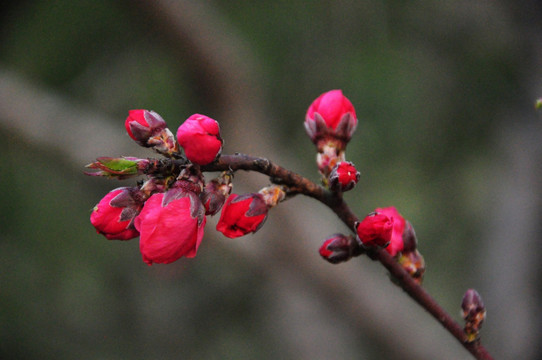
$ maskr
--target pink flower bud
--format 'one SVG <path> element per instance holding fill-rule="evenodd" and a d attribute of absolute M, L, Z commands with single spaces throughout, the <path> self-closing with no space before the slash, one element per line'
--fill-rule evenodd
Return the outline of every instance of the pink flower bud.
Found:
<path fill-rule="evenodd" d="M 346 236 L 342 234 L 333 234 L 323 243 L 319 250 L 319 254 L 327 261 L 333 264 L 337 264 L 349 260 L 354 254 L 355 250 L 358 246 L 351 236 Z"/>
<path fill-rule="evenodd" d="M 118 188 L 108 193 L 94 208 L 90 217 L 91 224 L 96 228 L 97 232 L 103 234 L 107 239 L 128 240 L 139 236 L 139 232 L 133 227 L 133 220 L 141 208 L 141 204 L 135 198 L 134 194 L 137 189 L 124 187 Z"/>
<path fill-rule="evenodd" d="M 140 214 L 135 220 L 135 227 L 140 231 L 140 250 L 144 260 L 149 266 L 153 263 L 161 263 L 165 264 L 173 262 L 184 256 L 189 258 L 194 257 L 203 237 L 206 220 L 203 207 L 197 195 L 179 188 L 174 188 L 165 193 L 155 193 L 146 202 Z"/>
<path fill-rule="evenodd" d="M 226 236 L 230 238 L 236 238 L 251 233 L 255 233 L 262 226 L 266 219 L 268 211 L 268 207 L 265 202 L 262 195 L 258 193 L 251 193 L 242 195 L 232 194 L 229 196 L 222 210 L 220 218 L 216 228 Z"/>
<path fill-rule="evenodd" d="M 187 158 L 193 163 L 201 165 L 205 165 L 214 161 L 221 152 L 223 142 L 220 133 L 219 125 L 217 121 L 204 115 L 194 114 L 187 119 L 177 130 L 177 140 L 184 149 Z"/>
<path fill-rule="evenodd" d="M 321 140 L 326 140 L 329 138 L 337 139 L 343 142 L 342 149 L 346 146 L 357 126 L 357 119 L 355 110 L 350 100 L 345 97 L 341 90 L 331 90 L 321 95 L 312 103 L 308 109 L 304 125 L 309 136 L 313 142 L 318 145 Z"/>
<path fill-rule="evenodd" d="M 403 251 L 404 244 L 403 239 L 403 234 L 405 227 L 406 221 L 396 209 L 395 207 L 389 207 L 385 208 L 379 208 L 375 209 L 375 212 L 385 215 L 393 221 L 393 229 L 389 245 L 386 249 L 390 255 L 395 256 L 400 252 Z"/>
<path fill-rule="evenodd" d="M 342 192 L 350 190 L 356 185 L 360 177 L 360 173 L 356 169 L 353 163 L 346 161 L 342 161 L 335 166 L 332 170 L 329 176 L 329 188 L 333 191 L 338 192 Z"/>
<path fill-rule="evenodd" d="M 149 144 L 148 142 L 150 138 L 162 132 L 166 127 L 166 123 L 159 114 L 153 111 L 140 109 L 136 110 L 130 110 L 129 115 L 125 121 L 125 127 L 130 137 L 140 145 L 146 147 L 154 146 L 154 144 Z"/>
<path fill-rule="evenodd" d="M 374 212 L 368 215 L 360 222 L 356 223 L 356 227 L 358 238 L 363 246 L 371 246 L 386 247 L 390 242 L 392 236 L 393 224 L 393 219 L 388 218 L 386 215 Z"/>

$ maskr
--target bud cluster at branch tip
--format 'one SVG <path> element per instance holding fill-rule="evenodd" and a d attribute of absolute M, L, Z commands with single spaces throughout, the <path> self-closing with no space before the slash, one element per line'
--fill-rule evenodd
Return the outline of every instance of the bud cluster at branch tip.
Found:
<path fill-rule="evenodd" d="M 468 289 L 464 295 L 461 304 L 462 312 L 462 316 L 465 321 L 465 325 L 464 330 L 467 337 L 467 342 L 473 342 L 478 341 L 480 336 L 479 332 L 486 316 L 486 310 L 481 297 L 477 291 L 473 289 Z"/>
<path fill-rule="evenodd" d="M 170 161 L 127 157 L 100 157 L 86 167 L 99 170 L 88 175 L 122 179 L 145 174 L 148 178 L 137 187 L 116 189 L 101 200 L 91 213 L 91 222 L 98 232 L 110 239 L 126 240 L 140 236 L 140 249 L 144 262 L 150 265 L 154 263 L 171 263 L 182 257 L 195 257 L 202 240 L 207 216 L 212 216 L 222 211 L 216 228 L 227 237 L 234 238 L 258 231 L 267 219 L 268 211 L 286 198 L 286 189 L 278 185 L 267 186 L 256 193 L 241 194 L 231 194 L 232 189 L 233 171 L 225 171 L 211 181 L 205 181 L 201 168 L 215 161 L 220 157 L 223 142 L 218 122 L 210 117 L 199 114 L 192 115 L 178 128 L 175 139 L 160 115 L 153 111 L 143 110 L 131 110 L 125 124 L 128 135 L 141 146 L 151 148 L 166 157 Z M 181 147 L 184 151 L 184 155 L 179 151 Z"/>

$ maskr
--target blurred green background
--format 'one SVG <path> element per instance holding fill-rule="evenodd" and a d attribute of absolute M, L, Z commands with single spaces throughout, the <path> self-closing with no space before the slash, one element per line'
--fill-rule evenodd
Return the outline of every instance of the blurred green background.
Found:
<path fill-rule="evenodd" d="M 347 230 L 331 212 L 310 199 L 294 198 L 273 210 L 266 225 L 254 236 L 230 240 L 213 230 L 217 219 L 210 219 L 197 258 L 149 267 L 142 262 L 137 240 L 128 242 L 106 241 L 89 223 L 90 210 L 111 188 L 134 183 L 84 177 L 84 165 L 99 156 L 154 156 L 132 142 L 122 126 L 129 109 L 150 108 L 163 116 L 173 131 L 192 113 L 202 113 L 219 120 L 225 142 L 224 153 L 242 152 L 263 156 L 317 181 L 314 147 L 302 127 L 306 108 L 322 92 L 340 87 L 356 108 L 360 123 L 346 154 L 362 173 L 359 185 L 344 197 L 360 217 L 378 207 L 394 205 L 414 226 L 428 267 L 424 286 L 457 319 L 462 295 L 470 286 L 479 290 L 489 312 L 481 340 L 498 359 L 539 359 L 542 353 L 541 269 L 542 121 L 532 105 L 542 94 L 542 4 L 538 1 L 214 1 L 186 1 L 28 0 L 3 2 L 0 19 L 0 134 L 5 144 L 0 154 L 2 195 L 0 207 L 0 359 L 465 359 L 470 355 L 429 316 L 387 279 L 384 269 L 363 257 L 335 267 L 323 262 L 316 251 L 326 235 Z M 237 174 L 234 192 L 255 191 L 269 183 L 261 174 Z"/>

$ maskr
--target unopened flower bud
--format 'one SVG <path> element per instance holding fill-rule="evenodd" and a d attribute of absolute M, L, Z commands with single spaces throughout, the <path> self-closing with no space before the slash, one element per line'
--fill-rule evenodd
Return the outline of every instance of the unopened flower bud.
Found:
<path fill-rule="evenodd" d="M 241 195 L 231 194 L 224 205 L 216 229 L 221 232 L 226 236 L 230 238 L 236 238 L 250 233 L 254 233 L 258 231 L 266 220 L 268 211 L 268 207 L 262 194 L 255 193 Z"/>
<path fill-rule="evenodd" d="M 392 207 L 380 208 L 375 209 L 375 213 L 384 214 L 393 221 L 393 229 L 389 246 L 385 248 L 391 256 L 396 256 L 399 252 L 403 251 L 403 234 L 405 227 L 405 220 L 393 205 Z"/>
<path fill-rule="evenodd" d="M 360 173 L 356 169 L 353 163 L 346 161 L 342 161 L 335 166 L 331 172 L 329 176 L 329 186 L 330 190 L 337 192 L 342 192 L 350 190 L 356 185 L 360 177 Z"/>
<path fill-rule="evenodd" d="M 179 157 L 179 150 L 177 142 L 171 132 L 166 126 L 167 125 L 160 115 L 153 111 L 143 110 L 130 110 L 128 118 L 125 121 L 125 127 L 130 137 L 136 141 L 139 145 L 152 148 L 155 151 L 167 157 Z"/>
<path fill-rule="evenodd" d="M 220 154 L 223 142 L 220 133 L 219 125 L 217 121 L 207 116 L 199 114 L 194 114 L 187 119 L 178 129 L 177 134 L 177 139 L 179 143 L 183 148 L 186 156 L 192 163 L 200 165 L 205 165 L 214 161 Z"/>
<path fill-rule="evenodd" d="M 232 179 L 232 174 L 227 172 L 223 172 L 220 176 L 210 181 L 206 184 L 204 189 L 200 196 L 201 200 L 206 209 L 206 215 L 214 215 L 219 212 L 227 198 L 231 192 L 233 185 L 231 181 Z"/>
<path fill-rule="evenodd" d="M 465 321 L 465 325 L 464 329 L 467 336 L 467 342 L 473 342 L 479 339 L 479 332 L 486 316 L 486 312 L 484 304 L 481 297 L 477 291 L 473 289 L 468 289 L 464 295 L 461 305 L 462 311 L 462 316 Z"/>
<path fill-rule="evenodd" d="M 357 233 L 357 238 L 361 245 L 367 247 L 375 246 L 380 247 L 386 247 L 390 242 L 392 236 L 393 226 L 393 219 L 388 218 L 386 215 L 374 212 L 366 216 L 361 222 L 357 222 L 355 225 Z"/>
<path fill-rule="evenodd" d="M 125 121 L 125 127 L 130 137 L 140 145 L 144 147 L 149 147 L 153 145 L 148 144 L 148 140 L 166 128 L 167 124 L 160 115 L 155 112 L 141 109 L 130 110 L 129 115 Z"/>
<path fill-rule="evenodd" d="M 133 238 L 139 236 L 139 232 L 134 228 L 133 223 L 134 219 L 138 214 L 143 205 L 144 197 L 137 188 L 122 187 L 113 190 L 106 195 L 94 208 L 90 217 L 91 224 L 96 228 L 97 232 L 103 234 L 108 240 L 128 240 Z"/>
<path fill-rule="evenodd" d="M 333 264 L 337 264 L 349 260 L 352 256 L 356 255 L 356 251 L 359 247 L 359 246 L 352 236 L 346 236 L 342 234 L 336 233 L 327 238 L 320 248 L 319 253 L 325 260 Z"/>
<path fill-rule="evenodd" d="M 189 258 L 194 257 L 203 237 L 206 219 L 204 214 L 205 210 L 198 196 L 193 192 L 180 188 L 173 188 L 164 193 L 155 193 L 146 201 L 141 212 L 136 218 L 134 222 L 136 228 L 140 233 L 140 249 L 144 261 L 149 265 L 153 263 L 161 263 L 166 264 L 177 260 L 183 256 Z"/>
<path fill-rule="evenodd" d="M 331 90 L 319 96 L 310 106 L 307 111 L 305 122 L 305 128 L 309 136 L 313 142 L 320 149 L 321 145 L 329 139 L 334 139 L 340 141 L 339 149 L 343 150 L 350 139 L 357 126 L 357 119 L 354 107 L 350 101 L 343 94 L 341 90 Z"/>

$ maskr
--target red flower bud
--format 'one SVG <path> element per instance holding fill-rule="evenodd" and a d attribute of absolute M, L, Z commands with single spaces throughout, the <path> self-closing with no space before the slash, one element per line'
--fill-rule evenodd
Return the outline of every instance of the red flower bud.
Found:
<path fill-rule="evenodd" d="M 135 227 L 140 231 L 140 250 L 144 260 L 149 266 L 153 263 L 171 263 L 184 256 L 189 258 L 194 257 L 203 237 L 206 220 L 204 214 L 205 210 L 196 194 L 179 188 L 174 188 L 165 193 L 156 193 L 147 200 L 140 214 L 135 220 Z"/>
<path fill-rule="evenodd" d="M 159 133 L 166 128 L 166 123 L 159 114 L 153 111 L 139 109 L 137 110 L 130 110 L 129 115 L 125 121 L 125 127 L 130 137 L 140 145 L 146 147 L 150 147 L 155 145 L 148 143 L 148 140 Z"/>
<path fill-rule="evenodd" d="M 356 227 L 358 238 L 363 246 L 373 246 L 386 247 L 390 242 L 392 236 L 393 224 L 393 219 L 388 218 L 386 215 L 374 212 L 368 215 L 360 222 L 356 223 Z"/>
<path fill-rule="evenodd" d="M 342 234 L 333 234 L 323 243 L 319 250 L 320 255 L 329 262 L 333 264 L 337 264 L 349 260 L 354 254 L 356 248 L 358 248 L 358 244 L 355 242 L 351 236 L 346 236 Z"/>
<path fill-rule="evenodd" d="M 268 207 L 265 202 L 262 195 L 258 193 L 251 193 L 242 195 L 232 194 L 229 196 L 222 210 L 220 218 L 216 228 L 226 236 L 230 238 L 236 238 L 251 233 L 255 233 L 262 226 L 266 219 L 268 211 Z"/>
<path fill-rule="evenodd" d="M 217 121 L 204 115 L 194 114 L 187 119 L 177 130 L 177 140 L 184 149 L 187 159 L 196 164 L 203 165 L 209 164 L 214 161 L 221 151 L 223 142 L 220 133 L 219 125 Z"/>
<path fill-rule="evenodd" d="M 375 212 L 385 215 L 393 221 L 393 229 L 389 246 L 385 248 L 392 256 L 396 256 L 400 252 L 402 251 L 404 246 L 403 239 L 403 234 L 405 227 L 405 220 L 396 209 L 395 207 L 389 207 L 385 208 L 379 208 L 375 209 Z"/>
<path fill-rule="evenodd" d="M 312 103 L 308 109 L 304 125 L 309 136 L 313 142 L 318 145 L 318 142 L 331 138 L 339 140 L 343 142 L 342 149 L 346 146 L 357 126 L 357 119 L 354 107 L 350 101 L 343 94 L 341 90 L 331 90 L 321 95 Z"/>
<path fill-rule="evenodd" d="M 139 236 L 139 232 L 133 227 L 133 220 L 141 208 L 141 204 L 136 200 L 134 194 L 138 189 L 123 187 L 111 191 L 95 206 L 90 217 L 91 224 L 96 228 L 97 232 L 103 234 L 107 239 L 128 240 Z"/>
<path fill-rule="evenodd" d="M 329 188 L 333 191 L 338 192 L 342 192 L 350 190 L 356 185 L 360 177 L 360 173 L 356 169 L 353 163 L 346 161 L 342 161 L 335 166 L 332 170 L 329 176 Z"/>

